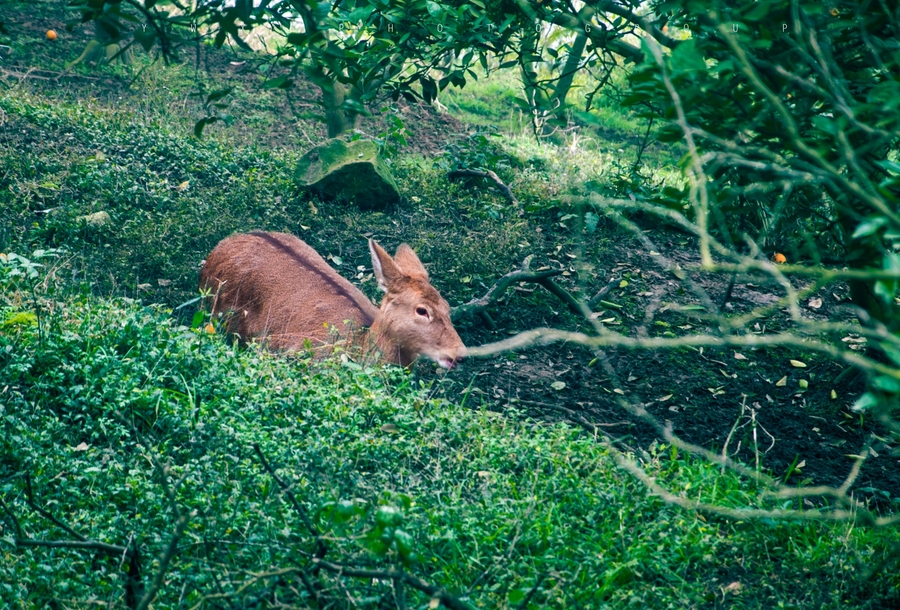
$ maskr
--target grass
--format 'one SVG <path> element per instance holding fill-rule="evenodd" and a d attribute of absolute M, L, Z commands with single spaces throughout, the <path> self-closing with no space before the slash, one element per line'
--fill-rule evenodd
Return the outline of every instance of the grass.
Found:
<path fill-rule="evenodd" d="M 435 285 L 460 302 L 483 294 L 484 287 L 515 266 L 528 254 L 536 254 L 536 265 L 548 260 L 542 252 L 582 243 L 581 230 L 546 232 L 565 212 L 559 197 L 564 188 L 565 173 L 552 171 L 566 162 L 558 151 L 544 150 L 547 160 L 513 174 L 511 164 L 497 170 L 511 179 L 522 201 L 537 212 L 523 219 L 498 195 L 447 182 L 444 172 L 429 160 L 413 156 L 397 158 L 392 167 L 403 192 L 418 193 L 391 214 L 362 212 L 298 191 L 291 178 L 300 150 L 255 145 L 240 146 L 213 137 L 201 141 L 158 117 L 118 111 L 118 107 L 64 100 L 51 102 L 38 93 L 18 90 L 0 93 L 0 107 L 12 127 L 0 146 L 0 250 L 23 252 L 66 244 L 74 261 L 73 275 L 88 281 L 94 294 L 125 296 L 175 306 L 195 297 L 198 265 L 217 242 L 232 232 L 260 228 L 298 233 L 324 255 L 341 256 L 343 272 L 356 276 L 369 263 L 365 239 L 371 235 L 389 247 L 407 241 L 431 267 Z M 100 212 L 108 213 L 112 222 L 99 226 L 84 221 L 83 216 Z M 587 249 L 599 255 L 609 242 L 600 235 Z M 371 278 L 364 283 L 372 296 L 377 291 Z M 457 245 L 451 250 L 443 246 L 451 241 Z"/>
<path fill-rule="evenodd" d="M 439 101 L 455 116 L 469 125 L 485 129 L 491 129 L 504 136 L 507 149 L 521 158 L 544 157 L 540 150 L 536 151 L 532 123 L 529 117 L 514 100 L 523 97 L 521 79 L 517 68 L 494 69 L 487 75 L 480 65 L 472 69 L 478 77 L 469 80 L 464 88 L 449 87 L 440 94 Z M 608 94 L 597 97 L 592 111 L 596 124 L 556 133 L 552 139 L 553 145 L 541 147 L 546 152 L 553 150 L 569 151 L 571 158 L 564 164 L 582 168 L 583 173 L 596 176 L 604 174 L 595 171 L 599 158 L 607 155 L 616 158 L 622 163 L 634 163 L 647 128 L 646 121 L 620 108 L 615 97 Z M 657 145 L 655 136 L 657 130 L 651 129 L 649 144 L 642 157 L 645 164 L 655 172 L 675 165 L 678 159 L 671 148 Z M 597 86 L 589 77 L 578 75 L 567 100 L 574 110 L 583 110 L 586 92 Z M 625 72 L 619 69 L 607 90 L 625 87 Z M 670 180 L 675 177 L 670 173 L 665 179 Z"/>
<path fill-rule="evenodd" d="M 142 541 L 148 571 L 169 541 L 172 519 L 152 459 L 168 464 L 180 509 L 194 512 L 155 608 L 192 606 L 214 591 L 232 593 L 239 604 L 273 590 L 292 595 L 273 578 L 253 580 L 249 574 L 291 565 L 312 549 L 313 541 L 250 450 L 255 443 L 287 479 L 329 542 L 331 557 L 371 565 L 406 561 L 409 570 L 484 607 L 514 608 L 540 579 L 531 607 L 688 607 L 797 608 L 882 607 L 898 583 L 887 570 L 861 588 L 860 571 L 889 554 L 894 533 L 841 525 L 726 522 L 666 506 L 618 469 L 604 447 L 576 428 L 464 407 L 431 397 L 431 389 L 400 369 L 362 369 L 349 361 L 311 362 L 303 357 L 287 359 L 252 350 L 237 351 L 214 334 L 173 323 L 167 310 L 125 301 L 72 296 L 56 304 L 42 297 L 24 309 L 42 308 L 42 323 L 10 324 L 0 338 L 0 364 L 5 388 L 0 417 L 0 491 L 28 537 L 54 540 L 70 537 L 25 506 L 23 474 L 28 474 L 39 501 L 84 537 L 122 545 L 135 535 Z M 0 591 L 12 606 L 77 605 L 79 599 L 119 600 L 123 584 L 115 563 L 73 549 L 21 548 L 0 554 Z M 656 445 L 643 457 L 647 470 L 676 489 L 700 488 L 704 498 L 739 507 L 762 502 L 746 480 Z M 380 509 L 394 511 L 409 548 L 373 543 Z M 359 607 L 376 607 L 392 594 L 388 582 L 369 586 L 346 581 Z M 11 543 L 11 523 L 0 520 L 0 538 Z M 293 604 L 309 603 L 297 592 Z"/>

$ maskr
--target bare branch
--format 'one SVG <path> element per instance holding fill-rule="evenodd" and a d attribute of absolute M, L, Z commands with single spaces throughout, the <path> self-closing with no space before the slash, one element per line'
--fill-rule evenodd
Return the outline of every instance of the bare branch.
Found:
<path fill-rule="evenodd" d="M 764 519 L 771 519 L 791 521 L 829 521 L 854 522 L 862 525 L 885 526 L 900 522 L 900 515 L 876 518 L 871 512 L 864 510 L 845 510 L 837 509 L 829 512 L 817 510 L 761 509 L 746 508 L 738 509 L 711 504 L 689 499 L 672 493 L 661 486 L 638 465 L 614 448 L 613 456 L 619 466 L 630 473 L 643 483 L 649 490 L 667 503 L 691 510 L 695 510 L 739 520 Z"/>
<path fill-rule="evenodd" d="M 9 517 L 13 523 L 16 534 L 16 539 L 24 539 L 25 537 L 22 530 L 19 522 L 16 516 L 3 500 L 0 496 L 0 506 Z"/>
<path fill-rule="evenodd" d="M 869 192 L 828 161 L 820 152 L 806 143 L 791 113 L 776 94 L 762 82 L 746 52 L 724 23 L 718 22 L 716 27 L 738 61 L 738 66 L 753 85 L 777 111 L 787 129 L 790 142 L 794 149 L 828 173 L 829 177 L 842 188 L 850 192 L 860 200 L 892 222 L 896 226 L 900 226 L 900 216 L 888 206 L 884 199 L 874 192 Z M 710 11 L 712 18 L 717 19 L 715 11 Z"/>
<path fill-rule="evenodd" d="M 29 506 L 38 513 L 68 533 L 81 542 L 87 541 L 87 539 L 72 528 L 67 524 L 58 519 L 49 512 L 35 503 L 30 474 L 25 474 L 26 490 L 26 499 Z"/>
<path fill-rule="evenodd" d="M 546 578 L 547 574 L 546 572 L 540 574 L 535 583 L 530 589 L 520 604 L 519 603 L 519 608 L 526 609 L 528 608 L 529 604 L 537 591 L 540 587 L 543 582 Z"/>
<path fill-rule="evenodd" d="M 321 537 L 321 534 L 312 522 L 303 506 L 300 504 L 295 495 L 288 485 L 276 474 L 274 468 L 269 464 L 257 443 L 253 443 L 253 448 L 265 470 L 269 473 L 286 495 L 295 511 L 301 519 L 310 534 L 315 538 L 317 550 L 315 556 L 316 559 L 321 559 L 327 554 L 327 548 Z"/>
<path fill-rule="evenodd" d="M 548 278 L 544 278 L 536 281 L 542 286 L 548 290 L 552 294 L 561 300 L 569 309 L 574 314 L 581 316 L 589 317 L 590 312 L 583 306 L 581 302 L 570 294 L 570 293 Z"/>
<path fill-rule="evenodd" d="M 14 541 L 17 546 L 32 547 L 86 549 L 104 553 L 116 557 L 121 557 L 120 567 L 127 559 L 128 563 L 128 570 L 125 585 L 126 607 L 131 608 L 137 607 L 137 598 L 143 590 L 140 567 L 141 555 L 138 547 L 115 545 L 88 539 L 35 503 L 30 477 L 26 474 L 26 499 L 28 504 L 33 510 L 76 538 L 78 540 L 38 540 L 30 538 L 25 535 L 17 518 L 10 508 L 0 498 L 0 505 L 13 521 L 16 534 Z"/>
<path fill-rule="evenodd" d="M 45 540 L 39 540 L 28 538 L 18 539 L 14 542 L 19 546 L 43 547 L 52 548 L 66 548 L 94 550 L 116 556 L 129 553 L 129 548 L 90 540 L 55 540 L 51 541 Z"/>
<path fill-rule="evenodd" d="M 353 568 L 336 564 L 320 559 L 314 559 L 315 564 L 329 572 L 341 576 L 346 576 L 358 578 L 367 578 L 387 580 L 400 580 L 410 586 L 439 600 L 444 605 L 452 610 L 476 610 L 474 606 L 449 593 L 445 590 L 437 586 L 429 584 L 408 572 L 395 570 L 386 571 L 369 569 Z"/>
<path fill-rule="evenodd" d="M 515 206 L 519 203 L 509 187 L 498 177 L 496 173 L 490 170 L 470 169 L 457 169 L 448 173 L 448 180 L 452 181 L 464 177 L 478 177 L 487 178 L 493 181 L 504 196 Z"/>
<path fill-rule="evenodd" d="M 137 606 L 137 610 L 146 610 L 156 597 L 163 584 L 164 578 L 169 564 L 177 549 L 178 543 L 193 513 L 185 512 L 179 508 L 174 491 L 168 481 L 169 469 L 162 464 L 157 455 L 151 453 L 151 458 L 166 496 L 169 501 L 171 514 L 175 517 L 175 524 L 168 544 L 160 557 L 157 570 L 146 592 Z M 185 475 L 176 483 L 176 488 L 184 479 Z"/>
<path fill-rule="evenodd" d="M 515 283 L 521 283 L 528 282 L 537 283 L 544 279 L 562 274 L 562 270 L 549 270 L 533 272 L 527 270 L 515 270 L 501 277 L 482 297 L 474 299 L 464 304 L 451 309 L 451 319 L 455 322 L 471 314 L 480 313 L 500 300 L 509 286 Z"/>
<path fill-rule="evenodd" d="M 613 277 L 608 281 L 607 285 L 598 291 L 588 302 L 588 307 L 592 309 L 603 299 L 606 297 L 613 287 L 620 283 L 621 279 L 618 277 Z"/>
<path fill-rule="evenodd" d="M 601 336 L 590 336 L 583 333 L 547 328 L 539 328 L 520 333 L 504 340 L 467 349 L 467 357 L 488 357 L 498 353 L 563 342 L 579 344 L 592 349 L 613 347 L 629 349 L 657 350 L 690 347 L 758 347 L 791 346 L 822 353 L 847 364 L 857 366 L 867 371 L 876 372 L 900 380 L 900 371 L 859 354 L 817 341 L 803 338 L 786 332 L 769 335 L 734 335 L 716 336 L 699 334 L 676 338 L 658 337 L 634 338 L 606 330 Z"/>
<path fill-rule="evenodd" d="M 884 527 L 900 523 L 900 515 L 885 517 L 877 517 L 857 503 L 853 503 L 850 510 L 839 509 L 824 511 L 816 509 L 808 510 L 738 508 L 726 507 L 694 500 L 674 494 L 662 486 L 637 463 L 612 443 L 597 426 L 575 412 L 571 412 L 572 421 L 592 433 L 598 441 L 608 449 L 619 467 L 627 471 L 640 481 L 652 493 L 667 503 L 691 510 L 704 512 L 736 520 L 746 520 L 769 519 L 791 521 L 816 521 L 851 522 L 867 526 Z M 707 457 L 718 462 L 730 461 L 698 447 L 687 446 L 692 453 L 696 448 Z M 828 495 L 834 497 L 838 490 L 821 486 L 819 496 Z M 668 440 L 678 440 L 670 435 Z M 686 445 L 681 443 L 682 449 Z"/>

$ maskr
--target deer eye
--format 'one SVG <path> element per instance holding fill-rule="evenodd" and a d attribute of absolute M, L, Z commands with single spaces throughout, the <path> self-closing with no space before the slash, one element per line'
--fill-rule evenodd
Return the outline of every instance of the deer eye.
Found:
<path fill-rule="evenodd" d="M 420 306 L 416 308 L 416 313 L 419 315 L 424 317 L 428 317 L 428 312 L 426 308 Z"/>

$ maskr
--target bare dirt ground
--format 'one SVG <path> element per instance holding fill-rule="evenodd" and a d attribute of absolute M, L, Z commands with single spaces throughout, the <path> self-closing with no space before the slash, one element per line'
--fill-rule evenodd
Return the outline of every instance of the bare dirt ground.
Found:
<path fill-rule="evenodd" d="M 844 367 L 816 355 L 785 348 L 648 351 L 607 350 L 607 368 L 582 346 L 555 345 L 549 348 L 532 349 L 509 358 L 464 363 L 466 380 L 473 379 L 470 400 L 503 408 L 513 407 L 547 419 L 565 419 L 559 406 L 578 412 L 628 447 L 645 448 L 659 437 L 658 431 L 617 404 L 621 398 L 643 408 L 682 439 L 720 453 L 727 442 L 727 453 L 788 483 L 840 485 L 849 473 L 855 457 L 872 434 L 883 435 L 881 425 L 849 409 L 865 387 L 859 376 L 846 375 L 849 381 L 835 381 Z M 600 313 L 611 329 L 630 336 L 657 336 L 674 330 L 678 335 L 711 330 L 701 316 L 688 316 L 665 308 L 665 303 L 686 302 L 683 284 L 662 269 L 655 257 L 635 249 L 635 244 L 623 243 L 610 253 L 620 262 L 610 263 L 614 275 L 628 274 L 628 287 L 614 289 L 606 299 L 628 305 L 622 310 L 608 309 Z M 889 446 L 875 444 L 875 453 L 868 458 L 853 488 L 876 504 L 900 494 L 900 470 Z M 777 287 L 758 278 L 738 277 L 725 311 L 736 314 L 774 303 L 782 296 Z M 851 321 L 846 287 L 838 284 L 823 289 L 806 300 L 803 315 L 811 319 Z M 664 255 L 684 266 L 696 261 L 691 251 L 676 242 L 680 236 L 658 231 L 656 237 Z M 717 304 L 724 296 L 730 277 L 692 274 L 692 278 Z M 778 309 L 750 329 L 766 333 L 791 326 L 787 310 Z M 517 309 L 512 298 L 499 319 L 510 318 L 525 326 L 529 314 Z M 481 330 L 463 338 L 469 343 L 502 339 L 505 332 L 493 333 Z M 849 333 L 841 341 L 854 349 L 865 349 L 862 340 Z M 549 308 L 563 309 L 560 302 L 547 301 Z M 807 368 L 796 368 L 790 360 L 803 361 Z M 809 387 L 803 391 L 798 382 L 806 379 Z M 565 388 L 554 389 L 553 382 L 564 382 Z M 533 326 L 542 326 L 547 320 L 534 320 Z"/>

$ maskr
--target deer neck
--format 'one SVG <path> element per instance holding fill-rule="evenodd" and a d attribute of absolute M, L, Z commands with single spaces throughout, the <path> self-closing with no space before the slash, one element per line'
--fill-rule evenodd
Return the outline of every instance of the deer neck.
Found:
<path fill-rule="evenodd" d="M 377 317 L 368 331 L 368 344 L 375 347 L 382 355 L 385 360 L 402 366 L 407 367 L 416 359 L 405 353 L 396 343 L 389 340 L 379 317 Z"/>

